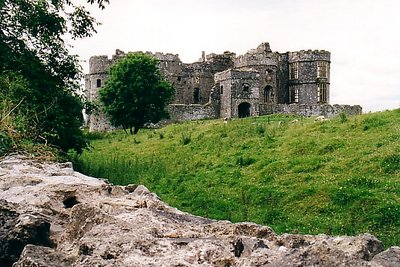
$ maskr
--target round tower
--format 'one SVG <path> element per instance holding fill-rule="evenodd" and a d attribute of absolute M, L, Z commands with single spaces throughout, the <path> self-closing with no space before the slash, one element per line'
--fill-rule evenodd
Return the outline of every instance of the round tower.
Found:
<path fill-rule="evenodd" d="M 295 52 L 288 52 L 288 72 L 289 70 L 288 79 L 289 103 L 312 105 L 319 104 L 329 104 L 330 65 L 330 52 L 323 50 L 302 50 Z"/>
<path fill-rule="evenodd" d="M 88 101 L 94 101 L 98 99 L 98 92 L 108 78 L 109 69 L 113 62 L 114 61 L 106 56 L 94 56 L 89 59 L 89 73 L 85 75 L 85 93 Z M 98 111 L 92 111 L 89 115 L 89 119 L 88 123 L 90 131 L 102 131 L 109 130 L 111 127 L 106 117 Z"/>

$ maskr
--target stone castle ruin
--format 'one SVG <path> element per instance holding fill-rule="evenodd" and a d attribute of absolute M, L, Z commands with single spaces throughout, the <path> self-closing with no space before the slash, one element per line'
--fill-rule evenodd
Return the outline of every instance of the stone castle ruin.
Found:
<path fill-rule="evenodd" d="M 176 91 L 173 103 L 168 106 L 172 121 L 224 118 L 237 118 L 273 114 L 296 114 L 304 116 L 323 115 L 327 117 L 332 117 L 343 112 L 349 115 L 361 114 L 362 110 L 361 106 L 335 105 L 329 105 L 330 87 L 330 52 L 322 50 L 305 50 L 284 53 L 274 52 L 270 49 L 269 43 L 262 43 L 255 49 L 250 50 L 246 54 L 238 56 L 234 53 L 212 54 L 207 55 L 203 52 L 201 58 L 196 62 L 190 64 L 182 63 L 178 55 L 146 52 L 158 58 L 160 71 L 173 85 Z M 98 99 L 98 91 L 107 79 L 110 66 L 125 55 L 123 51 L 117 50 L 110 60 L 107 56 L 92 56 L 89 61 L 89 73 L 85 77 L 85 87 L 88 100 L 92 101 Z M 90 130 L 106 130 L 110 127 L 104 115 L 98 113 L 90 115 L 89 126 Z"/>

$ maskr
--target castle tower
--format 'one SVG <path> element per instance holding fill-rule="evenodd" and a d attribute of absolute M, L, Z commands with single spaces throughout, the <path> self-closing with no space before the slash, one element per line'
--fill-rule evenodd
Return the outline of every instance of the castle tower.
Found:
<path fill-rule="evenodd" d="M 272 52 L 269 43 L 262 43 L 255 49 L 249 50 L 247 53 L 236 58 L 235 63 L 235 68 L 242 69 L 246 69 L 251 68 L 257 70 L 259 74 L 259 102 L 263 104 L 271 104 L 284 103 L 285 98 L 280 87 L 280 54 L 276 52 Z"/>
<path fill-rule="evenodd" d="M 244 70 L 232 69 L 214 74 L 216 83 L 219 87 L 220 99 L 220 116 L 225 118 L 238 117 L 259 116 L 259 78 L 260 76 L 257 70 L 251 69 Z"/>
<path fill-rule="evenodd" d="M 108 77 L 108 72 L 110 67 L 114 61 L 110 59 L 106 56 L 94 56 L 89 59 L 89 73 L 85 75 L 85 93 L 88 101 L 93 102 L 99 98 L 98 92 L 104 84 Z M 92 131 L 96 130 L 100 131 L 104 131 L 108 130 L 112 128 L 110 124 L 105 115 L 98 111 L 95 110 L 90 112 L 89 116 L 88 121 L 89 130 Z"/>
<path fill-rule="evenodd" d="M 328 51 L 320 50 L 308 50 L 306 51 L 302 50 L 297 52 L 288 52 L 288 90 L 289 96 L 288 103 L 303 104 L 310 105 L 325 104 L 329 103 L 330 68 L 330 54 Z"/>

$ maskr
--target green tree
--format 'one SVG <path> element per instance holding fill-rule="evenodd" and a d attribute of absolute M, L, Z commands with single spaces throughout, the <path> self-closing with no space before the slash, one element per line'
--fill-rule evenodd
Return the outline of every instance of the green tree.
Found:
<path fill-rule="evenodd" d="M 71 148 L 81 151 L 86 144 L 82 133 L 79 128 L 82 124 L 82 99 L 79 95 L 79 81 L 82 75 L 77 56 L 70 54 L 66 38 L 77 39 L 91 36 L 95 31 L 96 21 L 84 7 L 75 5 L 73 0 L 0 0 L 0 77 L 4 82 L 0 86 L 0 102 L 7 103 L 7 107 L 15 107 L 6 118 L 17 118 L 24 117 L 24 125 L 23 130 L 32 141 L 50 144 L 66 151 Z M 95 4 L 102 9 L 109 0 L 85 0 L 89 4 Z M 23 81 L 24 87 L 17 86 Z M 4 104 L 1 109 L 6 109 Z"/>
<path fill-rule="evenodd" d="M 117 127 L 121 126 L 125 129 L 130 129 L 130 134 L 135 134 L 147 123 L 156 123 L 164 118 L 168 118 L 168 113 L 166 109 L 167 104 L 171 101 L 174 94 L 174 89 L 172 85 L 161 76 L 158 66 L 158 60 L 152 56 L 141 53 L 130 53 L 126 56 L 115 63 L 110 69 L 109 77 L 104 86 L 99 92 L 101 101 L 104 107 L 104 111 L 109 117 L 112 124 Z"/>

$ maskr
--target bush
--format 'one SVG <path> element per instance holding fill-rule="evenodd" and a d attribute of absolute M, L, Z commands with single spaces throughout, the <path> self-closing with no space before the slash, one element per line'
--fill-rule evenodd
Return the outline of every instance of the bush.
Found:
<path fill-rule="evenodd" d="M 260 135 L 263 135 L 265 132 L 265 127 L 262 125 L 257 125 L 256 129 L 256 133 Z"/>
<path fill-rule="evenodd" d="M 362 123 L 363 123 L 364 127 L 363 128 L 364 131 L 375 128 L 386 125 L 389 122 L 384 119 L 379 117 L 371 117 L 364 119 Z"/>
<path fill-rule="evenodd" d="M 181 136 L 181 143 L 182 145 L 186 145 L 190 143 L 191 141 L 191 133 L 182 133 Z"/>
<path fill-rule="evenodd" d="M 0 132 L 0 156 L 2 156 L 6 154 L 10 149 L 12 146 L 12 141 L 8 134 L 4 132 Z"/>
<path fill-rule="evenodd" d="M 236 164 L 242 167 L 251 165 L 252 164 L 256 162 L 257 161 L 253 158 L 249 157 L 238 156 L 236 160 Z"/>
<path fill-rule="evenodd" d="M 344 123 L 348 121 L 348 117 L 347 117 L 346 113 L 343 112 L 339 114 L 339 118 L 341 123 Z"/>
<path fill-rule="evenodd" d="M 80 152 L 87 146 L 87 142 L 80 128 L 83 123 L 83 117 L 81 111 L 83 106 L 80 98 L 63 88 L 59 88 L 50 80 L 43 79 L 37 82 L 29 82 L 18 74 L 11 72 L 0 73 L 0 97 L 2 100 L 0 117 L 2 128 L 6 127 L 9 138 L 15 142 L 26 140 L 33 143 L 40 143 L 58 148 L 65 152 L 70 149 L 74 149 Z"/>

